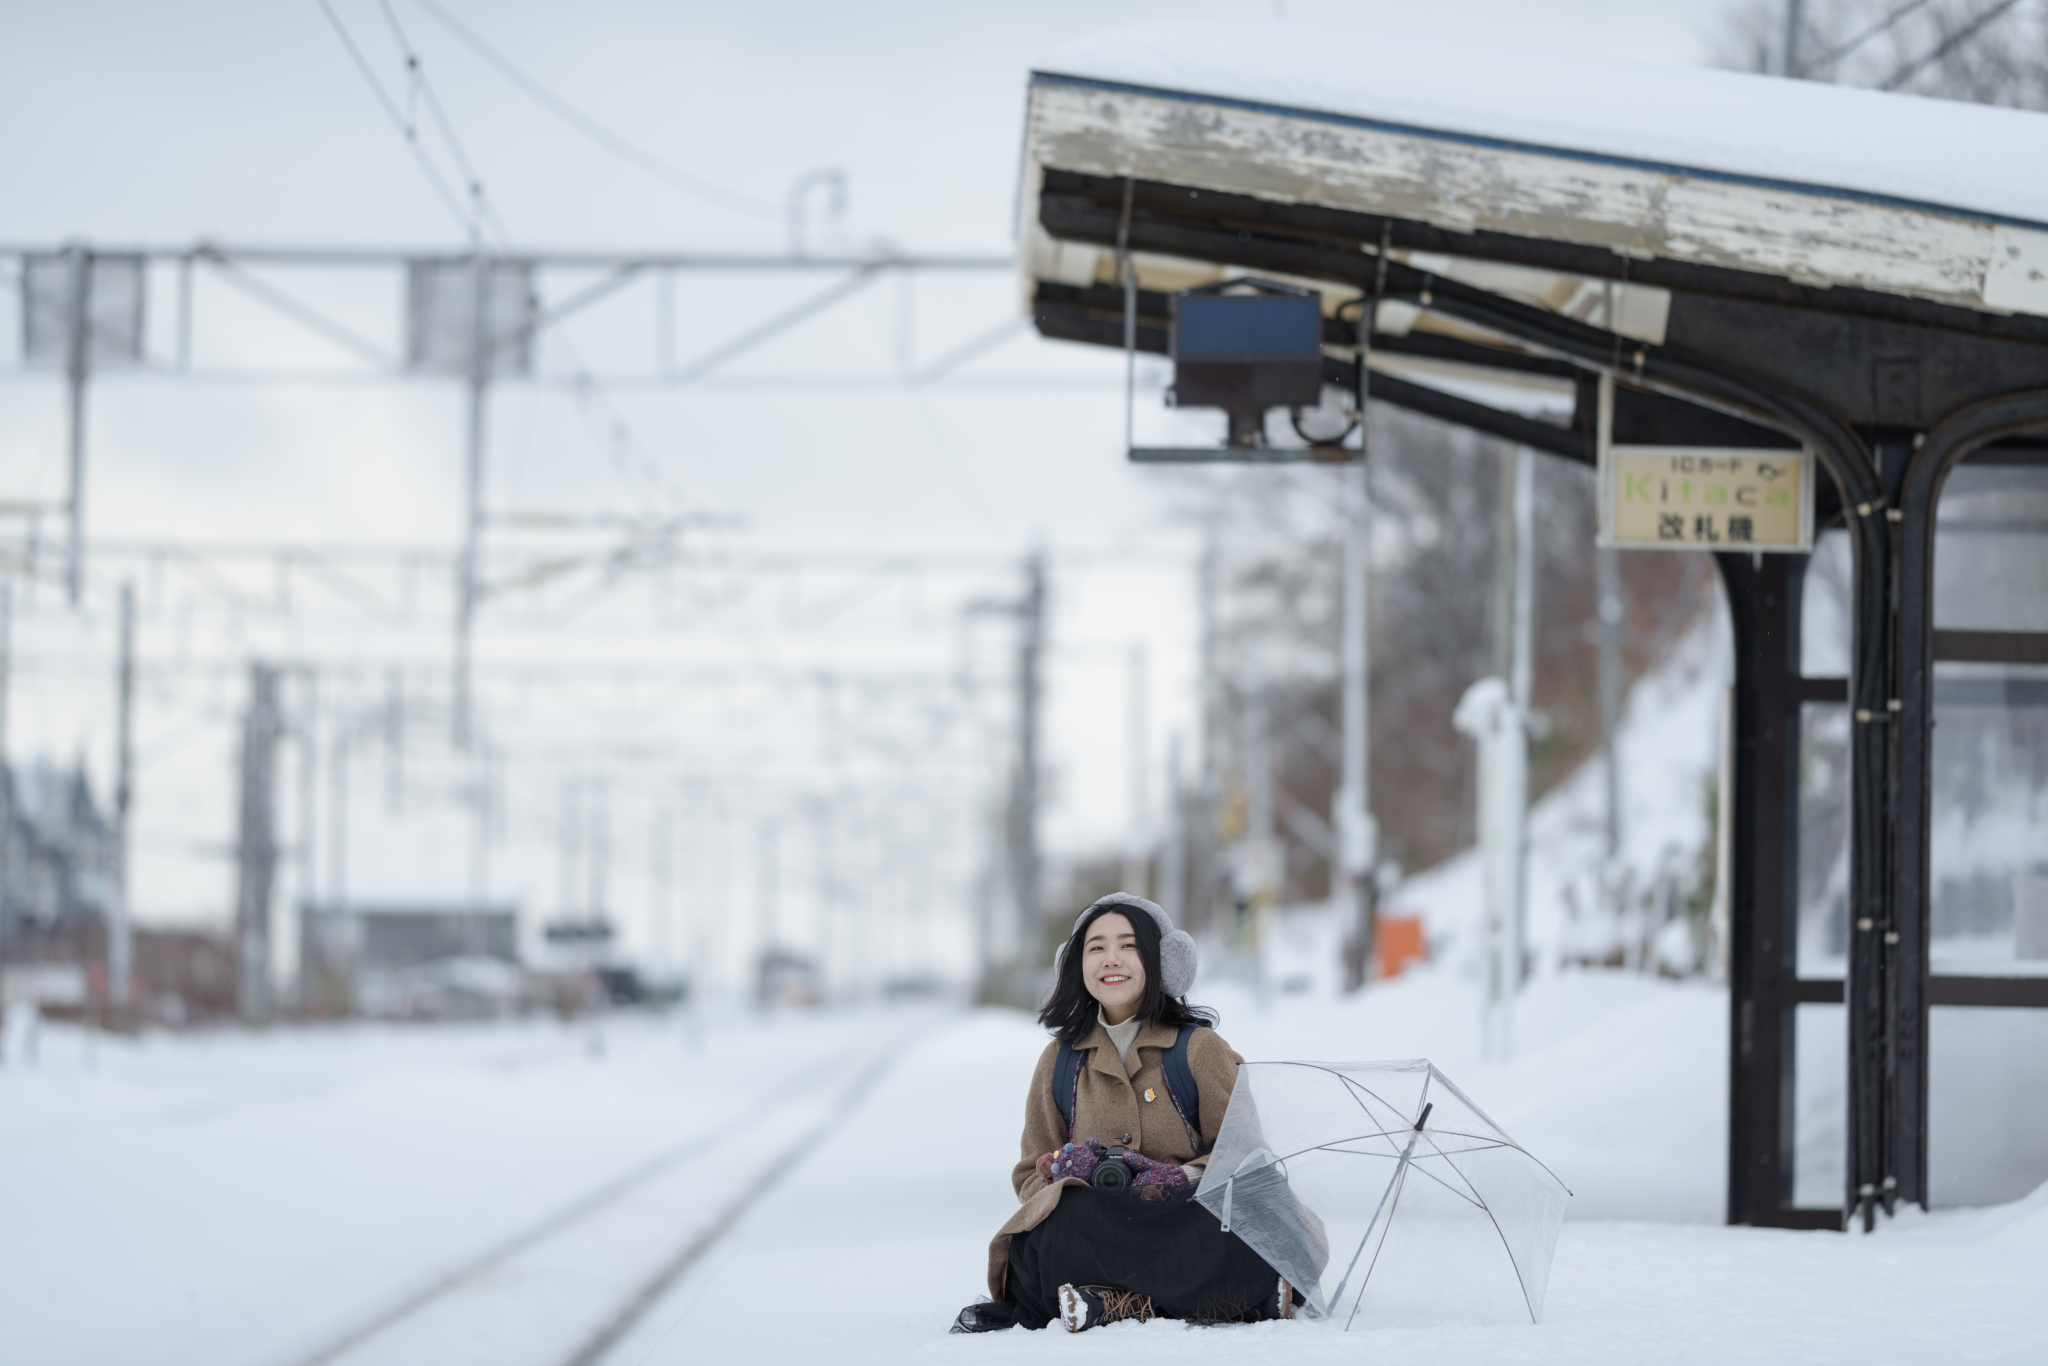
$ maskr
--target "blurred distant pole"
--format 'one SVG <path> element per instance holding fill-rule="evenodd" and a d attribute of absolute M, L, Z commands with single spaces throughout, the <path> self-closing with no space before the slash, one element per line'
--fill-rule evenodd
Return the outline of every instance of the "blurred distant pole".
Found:
<path fill-rule="evenodd" d="M 1605 781 L 1604 848 L 1605 858 L 1613 861 L 1620 851 L 1620 783 L 1615 741 L 1620 719 L 1622 682 L 1620 648 L 1626 610 L 1621 593 L 1618 569 L 1618 553 L 1612 546 L 1600 546 L 1595 554 L 1597 606 L 1599 624 L 1598 693 L 1601 747 Z"/>
<path fill-rule="evenodd" d="M 473 734 L 469 757 L 470 821 L 468 856 L 468 899 L 470 912 L 465 922 L 465 951 L 480 958 L 489 952 L 487 916 L 490 898 L 490 874 L 489 863 L 493 813 L 493 757 L 490 744 Z"/>
<path fill-rule="evenodd" d="M 1186 892 L 1188 842 L 1186 836 L 1187 795 L 1184 785 L 1181 735 L 1177 730 L 1169 737 L 1167 772 L 1167 827 L 1159 865 L 1158 900 L 1177 925 L 1185 926 L 1189 921 Z"/>
<path fill-rule="evenodd" d="M 118 701 L 112 892 L 108 921 L 107 974 L 109 1002 L 119 1017 L 130 1005 L 133 950 L 130 898 L 130 818 L 133 784 L 133 727 L 135 656 L 135 598 L 133 582 L 122 583 L 119 598 Z"/>
<path fill-rule="evenodd" d="M 1277 899 L 1281 880 L 1279 873 L 1275 779 L 1273 761 L 1269 669 L 1264 642 L 1252 651 L 1252 676 L 1244 722 L 1244 743 L 1247 797 L 1247 854 L 1244 883 L 1253 914 L 1258 914 Z"/>
<path fill-rule="evenodd" d="M 1217 525 L 1213 520 L 1206 524 L 1198 570 L 1199 622 L 1197 767 L 1195 789 L 1184 802 L 1183 840 L 1187 851 L 1187 872 L 1184 892 L 1188 929 L 1199 934 L 1212 926 L 1216 887 L 1216 805 L 1219 786 L 1217 774 L 1218 606 L 1220 555 Z"/>
<path fill-rule="evenodd" d="M 774 963 L 779 937 L 778 917 L 779 829 L 773 817 L 760 820 L 757 832 L 757 860 L 755 886 L 757 910 L 755 944 L 756 988 L 758 1003 L 764 1007 L 774 1004 Z"/>
<path fill-rule="evenodd" d="M 240 773 L 236 921 L 238 947 L 237 1002 L 239 1015 L 246 1024 L 265 1024 L 272 1015 L 272 995 L 270 987 L 271 905 L 276 861 L 275 786 L 276 747 L 280 729 L 277 667 L 261 662 L 250 663 L 250 692 L 243 727 Z"/>
<path fill-rule="evenodd" d="M 13 596 L 11 583 L 0 583 L 0 833 L 12 830 L 13 784 L 12 775 L 7 763 L 7 734 L 9 687 L 11 681 Z M 0 838 L 0 967 L 4 967 L 6 952 L 7 912 L 14 872 L 8 853 L 12 846 L 12 839 Z M 0 1062 L 5 1059 L 5 1000 L 0 998 Z"/>
<path fill-rule="evenodd" d="M 1016 917 L 1015 948 L 1028 954 L 1043 910 L 1038 822 L 1040 794 L 1040 742 L 1041 678 L 1046 588 L 1044 551 L 1036 549 L 1026 558 L 1024 594 L 1017 607 L 1018 625 L 1016 676 L 1016 751 L 1009 824 L 1009 857 Z"/>
<path fill-rule="evenodd" d="M 1133 644 L 1128 654 L 1129 722 L 1128 767 L 1130 785 L 1128 827 L 1122 883 L 1125 890 L 1149 897 L 1154 847 L 1150 801 L 1148 677 L 1148 656 L 1143 644 Z"/>
<path fill-rule="evenodd" d="M 834 936 L 838 897 L 837 870 L 835 865 L 836 811 L 834 799 L 830 795 L 817 798 L 812 807 L 817 886 L 818 987 L 821 997 L 830 998 L 833 979 Z M 850 985 L 857 985 L 857 977 Z"/>
<path fill-rule="evenodd" d="M 387 814 L 395 819 L 401 814 L 403 807 L 403 764 L 405 717 L 405 699 L 402 670 L 395 666 L 386 671 L 386 700 L 382 717 L 385 743 L 385 802 Z"/>
<path fill-rule="evenodd" d="M 316 847 L 318 842 L 317 784 L 318 780 L 318 667 L 309 663 L 298 670 L 300 689 L 299 717 L 293 729 L 297 740 L 295 769 L 298 789 L 294 815 L 296 829 L 294 858 L 295 872 L 293 901 L 296 905 L 296 919 L 302 935 L 309 929 L 309 914 L 317 899 Z M 307 993 L 311 985 L 301 974 L 296 987 L 296 997 L 302 1004 L 310 999 Z M 301 965 L 307 960 L 303 942 L 298 955 Z"/>
<path fill-rule="evenodd" d="M 1525 944 L 1528 721 L 1533 679 L 1534 454 L 1514 447 L 1502 459 L 1495 514 L 1492 672 L 1469 687 L 1454 712 L 1454 727 L 1478 741 L 1478 818 L 1484 885 L 1484 958 L 1486 989 L 1483 1013 L 1483 1042 L 1488 1055 L 1507 1057 L 1512 1048 L 1512 1001 L 1522 982 L 1527 960 Z"/>
<path fill-rule="evenodd" d="M 1341 742 L 1339 787 L 1332 800 L 1338 856 L 1332 869 L 1332 895 L 1345 941 L 1345 986 L 1354 992 L 1364 986 L 1369 976 L 1377 907 L 1373 871 L 1377 858 L 1377 824 L 1371 812 L 1369 724 L 1369 610 L 1371 533 L 1370 466 L 1362 449 L 1359 459 L 1339 473 L 1345 511 L 1341 601 Z"/>
<path fill-rule="evenodd" d="M 87 396 L 91 349 L 90 321 L 91 253 L 80 243 L 66 249 L 71 263 L 67 301 L 66 368 L 68 395 L 68 418 L 66 590 L 68 603 L 74 610 L 81 604 L 84 544 L 83 510 Z"/>
<path fill-rule="evenodd" d="M 340 915 L 347 910 L 349 898 L 348 873 L 348 727 L 338 718 L 331 728 L 328 779 L 328 844 L 326 878 L 326 904 L 329 914 Z"/>
<path fill-rule="evenodd" d="M 1517 741 L 1523 759 L 1517 768 L 1520 786 L 1507 797 L 1515 811 L 1516 827 L 1512 848 L 1514 892 L 1509 990 L 1518 990 L 1528 971 L 1527 926 L 1528 899 L 1527 874 L 1528 739 L 1533 710 L 1535 544 L 1535 451 L 1520 447 L 1515 451 L 1514 520 L 1514 576 L 1512 662 L 1509 677 L 1516 717 L 1522 729 Z"/>
<path fill-rule="evenodd" d="M 455 692 L 453 710 L 454 744 L 466 750 L 472 739 L 472 639 L 479 594 L 479 562 L 481 547 L 488 392 L 492 358 L 489 307 L 490 289 L 489 260 L 479 245 L 472 252 L 467 385 L 467 440 L 464 527 L 459 570 Z"/>
<path fill-rule="evenodd" d="M 647 853 L 650 926 L 655 959 L 665 969 L 673 969 L 675 957 L 673 941 L 673 834 L 676 821 L 675 814 L 657 794 L 651 808 Z"/>

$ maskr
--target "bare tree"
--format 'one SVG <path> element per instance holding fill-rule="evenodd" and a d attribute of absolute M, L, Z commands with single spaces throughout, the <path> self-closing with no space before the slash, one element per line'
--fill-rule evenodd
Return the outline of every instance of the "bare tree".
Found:
<path fill-rule="evenodd" d="M 1372 787 L 1384 854 L 1411 870 L 1428 867 L 1472 842 L 1474 755 L 1450 717 L 1465 688 L 1491 669 L 1491 592 L 1500 461 L 1509 448 L 1469 432 L 1383 408 L 1374 412 L 1374 558 L 1371 627 Z M 1298 466 L 1215 473 L 1188 479 L 1187 514 L 1216 528 L 1222 558 L 1218 610 L 1218 837 L 1225 845 L 1244 835 L 1250 785 L 1245 741 L 1255 658 L 1262 660 L 1286 899 L 1317 899 L 1328 892 L 1326 817 L 1337 775 L 1337 657 L 1342 519 L 1328 473 Z M 1598 744 L 1596 607 L 1592 560 L 1595 508 L 1591 470 L 1545 458 L 1538 465 L 1535 699 L 1541 725 L 1532 756 L 1532 791 L 1543 793 L 1590 755 Z M 1625 553 L 1622 574 L 1630 611 L 1624 656 L 1625 676 L 1634 678 L 1671 644 L 1715 591 L 1697 556 Z"/>
<path fill-rule="evenodd" d="M 2048 0 L 1745 0 L 1726 11 L 1716 56 L 1723 66 L 2010 107 L 2048 109 Z"/>

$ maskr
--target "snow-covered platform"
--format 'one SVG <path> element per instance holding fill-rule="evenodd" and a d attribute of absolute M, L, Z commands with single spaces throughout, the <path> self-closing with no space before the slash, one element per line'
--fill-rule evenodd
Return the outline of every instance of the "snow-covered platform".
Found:
<path fill-rule="evenodd" d="M 0 1198 L 11 1233 L 0 1245 L 0 1310 L 9 1361 L 274 1366 L 323 1361 L 556 1366 L 578 1358 L 608 1324 L 624 1323 L 590 1360 L 646 1366 L 680 1361 L 1004 1361 L 1058 1352 L 1094 1358 L 1345 1361 L 1397 1352 L 1453 1362 L 1785 1359 L 2038 1360 L 2048 1349 L 2048 1193 L 2000 1209 L 1910 1216 L 1879 1238 L 1721 1228 L 1725 994 L 1619 972 L 1548 977 L 1531 987 L 1518 1018 L 1521 1051 L 1511 1064 L 1479 1059 L 1476 990 L 1446 973 L 1421 973 L 1355 1001 L 1211 991 L 1226 1037 L 1248 1057 L 1433 1056 L 1575 1189 L 1541 1325 L 1497 1315 L 1423 1326 L 1280 1324 L 1213 1329 L 1127 1324 L 1072 1340 L 1059 1333 L 947 1336 L 950 1317 L 979 1291 L 987 1236 L 1007 1213 L 1021 1092 L 1044 1035 L 1019 1014 L 930 1008 L 714 1020 L 694 1036 L 682 1020 L 408 1031 L 364 1029 L 94 1043 L 72 1032 L 48 1037 L 39 1068 L 0 1071 Z M 855 1103 L 840 1104 L 846 1081 L 879 1058 L 884 1069 Z M 801 1158 L 784 1161 L 789 1143 L 823 1124 Z M 947 1096 L 944 1123 L 928 1121 L 936 1088 Z"/>

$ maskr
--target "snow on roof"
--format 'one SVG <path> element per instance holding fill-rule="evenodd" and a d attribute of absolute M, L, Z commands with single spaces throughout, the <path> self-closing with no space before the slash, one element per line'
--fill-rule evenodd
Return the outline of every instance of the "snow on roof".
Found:
<path fill-rule="evenodd" d="M 1132 25 L 1069 44 L 1045 57 L 1034 74 L 1030 157 L 1036 165 L 1141 176 L 1439 222 L 1609 245 L 1619 250 L 1767 271 L 1818 284 L 1846 283 L 2004 311 L 2048 312 L 2048 115 L 1761 76 L 1412 37 L 1356 27 L 1281 21 L 1189 21 Z"/>

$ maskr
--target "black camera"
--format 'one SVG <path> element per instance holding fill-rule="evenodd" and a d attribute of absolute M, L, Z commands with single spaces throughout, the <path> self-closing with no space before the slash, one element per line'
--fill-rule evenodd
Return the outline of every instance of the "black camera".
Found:
<path fill-rule="evenodd" d="M 1122 1146 L 1112 1146 L 1107 1148 L 1103 1156 L 1095 1166 L 1091 1179 L 1092 1187 L 1107 1191 L 1122 1191 L 1128 1189 L 1133 1179 L 1132 1169 L 1123 1159 L 1128 1150 Z"/>

